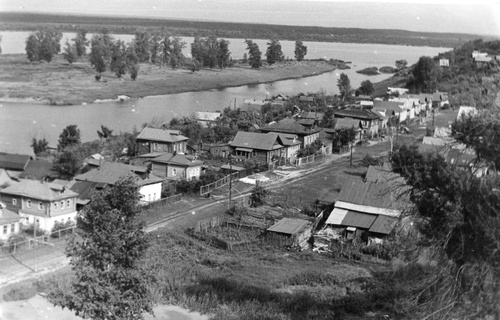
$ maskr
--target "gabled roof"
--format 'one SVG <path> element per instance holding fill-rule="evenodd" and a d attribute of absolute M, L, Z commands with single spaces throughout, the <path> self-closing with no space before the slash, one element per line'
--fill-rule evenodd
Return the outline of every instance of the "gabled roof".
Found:
<path fill-rule="evenodd" d="M 403 102 L 389 101 L 378 100 L 374 100 L 374 109 L 395 111 L 393 112 L 399 113 L 405 110 L 403 107 L 404 103 Z"/>
<path fill-rule="evenodd" d="M 121 177 L 132 176 L 136 181 L 143 180 L 135 173 L 143 173 L 147 172 L 147 167 L 134 166 L 121 163 L 104 162 L 100 167 L 79 175 L 75 177 L 75 180 L 82 181 L 86 181 L 109 184 L 112 185 L 116 183 Z"/>
<path fill-rule="evenodd" d="M 279 137 L 278 138 L 282 145 L 287 146 L 299 145 L 301 144 L 296 135 L 292 134 L 279 133 L 279 134 L 270 132 L 272 133 L 267 133 L 270 134 L 275 134 Z"/>
<path fill-rule="evenodd" d="M 370 227 L 369 230 L 371 232 L 385 234 L 390 234 L 396 225 L 398 221 L 398 219 L 394 217 L 391 217 L 383 215 L 379 215 L 377 218 Z"/>
<path fill-rule="evenodd" d="M 386 209 L 400 210 L 402 205 L 399 201 L 399 195 L 405 188 L 395 183 L 383 182 L 364 182 L 360 180 L 348 180 L 342 187 L 338 200 L 344 202 L 365 206 Z"/>
<path fill-rule="evenodd" d="M 360 129 L 360 121 L 359 119 L 343 118 L 336 118 L 335 120 L 335 124 L 334 128 L 336 129 L 345 128 L 349 128 Z"/>
<path fill-rule="evenodd" d="M 53 169 L 53 163 L 47 160 L 43 159 L 36 159 L 30 161 L 23 172 L 18 176 L 21 178 L 37 179 L 37 180 L 49 177 L 51 178 L 59 175 Z"/>
<path fill-rule="evenodd" d="M 339 110 L 334 113 L 335 117 L 341 117 L 358 119 L 365 120 L 375 120 L 380 118 L 381 117 L 377 114 L 369 110 L 365 109 L 345 109 L 343 110 Z"/>
<path fill-rule="evenodd" d="M 174 143 L 175 142 L 185 141 L 189 139 L 182 135 L 179 130 L 171 130 L 163 129 L 151 128 L 145 127 L 137 137 L 136 140 L 144 140 L 162 142 Z"/>
<path fill-rule="evenodd" d="M 291 133 L 303 136 L 308 135 L 319 132 L 321 129 L 307 129 L 294 120 L 295 119 L 285 118 L 276 123 L 274 123 L 260 129 L 263 132 L 274 132 Z"/>
<path fill-rule="evenodd" d="M 434 137 L 424 136 L 423 139 L 422 144 L 428 145 L 441 146 L 445 146 L 450 145 L 453 141 L 452 139 L 448 138 L 438 137 Z"/>
<path fill-rule="evenodd" d="M 270 151 L 282 147 L 282 146 L 278 141 L 278 134 L 268 133 L 264 134 L 264 133 L 238 131 L 235 137 L 230 143 L 231 147 L 236 148 L 240 147 L 241 148 L 253 149 Z"/>
<path fill-rule="evenodd" d="M 383 167 L 379 166 L 374 166 L 370 165 L 366 174 L 365 179 L 368 182 L 388 182 L 390 183 L 395 182 L 404 183 L 404 179 L 399 175 L 393 172 L 388 164 L 384 163 Z"/>
<path fill-rule="evenodd" d="M 306 126 L 313 126 L 316 120 L 312 119 L 300 119 L 296 121 L 301 125 Z"/>
<path fill-rule="evenodd" d="M 4 169 L 9 170 L 23 171 L 26 167 L 28 163 L 32 158 L 30 155 L 16 154 L 15 154 L 0 152 L 0 168 Z"/>
<path fill-rule="evenodd" d="M 37 180 L 20 179 L 18 183 L 13 183 L 8 187 L 0 191 L 0 193 L 4 194 L 17 195 L 42 200 L 51 201 L 69 198 L 78 196 L 78 194 L 61 185 Z"/>
<path fill-rule="evenodd" d="M 170 153 L 166 153 L 158 157 L 151 159 L 152 164 L 153 163 L 162 163 L 175 165 L 182 166 L 192 167 L 195 166 L 200 166 L 204 163 L 202 161 L 196 160 L 196 158 L 190 155 L 187 155 L 179 153 L 174 155 L 175 154 Z"/>
<path fill-rule="evenodd" d="M 65 186 L 67 187 L 78 194 L 77 201 L 78 204 L 82 204 L 84 205 L 90 202 L 92 191 L 97 188 L 101 188 L 105 185 L 97 183 L 93 182 L 85 181 L 80 181 L 72 180 Z"/>
<path fill-rule="evenodd" d="M 0 225 L 11 224 L 9 223 L 14 223 L 23 219 L 25 218 L 20 216 L 20 215 L 5 208 L 2 208 L 1 204 L 0 207 Z"/>
<path fill-rule="evenodd" d="M 284 218 L 279 221 L 269 228 L 268 227 L 267 231 L 286 234 L 292 235 L 296 234 L 304 229 L 309 223 L 307 220 L 287 218 Z"/>

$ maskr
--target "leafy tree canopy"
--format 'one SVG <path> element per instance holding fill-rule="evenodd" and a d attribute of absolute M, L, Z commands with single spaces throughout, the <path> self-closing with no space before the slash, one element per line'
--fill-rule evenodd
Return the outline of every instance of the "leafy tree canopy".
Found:
<path fill-rule="evenodd" d="M 252 41 L 247 39 L 245 42 L 247 45 L 247 50 L 249 51 L 248 56 L 248 62 L 253 69 L 258 69 L 262 66 L 262 62 L 261 59 L 262 53 L 259 48 L 257 44 Z"/>
<path fill-rule="evenodd" d="M 282 51 L 282 47 L 279 41 L 280 40 L 272 39 L 267 43 L 268 47 L 266 53 L 266 59 L 269 64 L 273 64 L 284 60 L 284 56 Z"/>
<path fill-rule="evenodd" d="M 342 73 L 341 73 L 339 78 L 337 81 L 337 86 L 339 90 L 342 101 L 345 101 L 347 97 L 349 97 L 352 91 L 351 85 L 350 84 L 350 80 L 346 74 Z"/>
<path fill-rule="evenodd" d="M 80 131 L 77 126 L 78 125 L 68 125 L 66 128 L 65 127 L 59 137 L 58 146 L 58 150 L 61 151 L 68 147 L 79 145 L 81 142 L 81 135 Z"/>
<path fill-rule="evenodd" d="M 307 53 L 307 46 L 303 45 L 303 42 L 299 40 L 298 39 L 295 43 L 295 52 L 294 50 L 295 57 L 297 61 L 302 61 Z"/>

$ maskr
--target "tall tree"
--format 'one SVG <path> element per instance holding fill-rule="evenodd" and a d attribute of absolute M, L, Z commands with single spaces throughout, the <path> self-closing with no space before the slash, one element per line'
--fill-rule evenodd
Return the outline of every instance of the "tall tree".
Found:
<path fill-rule="evenodd" d="M 25 47 L 28 58 L 31 61 L 42 61 L 50 62 L 53 58 L 53 56 L 57 54 L 61 51 L 60 42 L 62 38 L 62 34 L 61 32 L 51 28 L 44 28 L 33 33 L 27 38 Z"/>
<path fill-rule="evenodd" d="M 411 84 L 417 91 L 431 93 L 435 90 L 440 79 L 440 69 L 431 57 L 427 57 L 423 56 L 425 57 L 420 57 L 419 61 L 415 64 L 412 70 L 413 80 L 412 78 Z"/>
<path fill-rule="evenodd" d="M 2 43 L 2 36 L 0 33 L 0 54 L 2 54 L 1 41 Z"/>
<path fill-rule="evenodd" d="M 65 46 L 63 55 L 66 60 L 71 64 L 75 62 L 77 58 L 77 52 L 76 48 L 74 44 L 72 46 L 67 40 Z"/>
<path fill-rule="evenodd" d="M 307 53 L 307 46 L 303 45 L 303 42 L 299 40 L 298 39 L 295 43 L 295 52 L 294 50 L 296 60 L 298 61 L 302 61 Z"/>
<path fill-rule="evenodd" d="M 373 85 L 370 80 L 366 80 L 362 82 L 361 83 L 360 88 L 358 89 L 360 94 L 365 95 L 371 95 L 374 91 L 374 89 Z"/>
<path fill-rule="evenodd" d="M 94 66 L 95 70 L 99 73 L 106 71 L 107 65 L 110 59 L 111 59 L 113 43 L 114 40 L 107 30 L 103 30 L 100 34 L 94 34 L 90 42 L 91 44 L 91 51 L 89 56 L 89 60 L 92 66 Z"/>
<path fill-rule="evenodd" d="M 135 32 L 133 43 L 139 62 L 148 62 L 150 58 L 150 39 L 151 37 L 149 33 L 145 30 L 139 30 Z"/>
<path fill-rule="evenodd" d="M 230 42 L 224 39 L 220 39 L 218 42 L 218 47 L 219 45 L 218 52 L 218 59 L 219 67 L 222 69 L 227 67 L 231 60 L 231 53 L 229 50 L 229 46 Z"/>
<path fill-rule="evenodd" d="M 259 69 L 262 65 L 262 63 L 261 59 L 262 53 L 259 48 L 258 45 L 251 40 L 248 39 L 244 41 L 247 45 L 247 50 L 249 51 L 248 56 L 248 61 L 252 69 Z"/>
<path fill-rule="evenodd" d="M 87 48 L 86 48 L 90 43 L 89 39 L 87 39 L 87 31 L 83 29 L 77 30 L 76 37 L 72 39 L 74 42 L 75 47 L 77 56 L 80 57 L 84 56 L 86 53 Z"/>
<path fill-rule="evenodd" d="M 396 68 L 398 71 L 404 69 L 408 64 L 409 63 L 405 60 L 396 60 L 395 64 Z"/>
<path fill-rule="evenodd" d="M 279 41 L 280 40 L 272 39 L 267 43 L 268 47 L 266 53 L 266 59 L 269 64 L 273 64 L 277 62 L 280 62 L 284 60 L 284 57 L 281 45 Z"/>
<path fill-rule="evenodd" d="M 186 43 L 181 40 L 181 38 L 176 36 L 172 39 L 171 54 L 170 61 L 170 65 L 172 69 L 176 69 L 184 64 L 185 60 L 185 58 L 182 52 L 182 50 L 186 47 Z"/>
<path fill-rule="evenodd" d="M 80 131 L 77 126 L 78 125 L 68 125 L 66 128 L 65 127 L 59 137 L 58 144 L 58 150 L 61 151 L 69 147 L 75 146 L 80 144 L 81 142 L 81 135 Z"/>
<path fill-rule="evenodd" d="M 150 60 L 153 65 L 155 65 L 159 62 L 160 48 L 161 47 L 160 43 L 161 37 L 159 32 L 155 31 L 152 35 L 150 39 L 149 45 L 150 55 Z"/>
<path fill-rule="evenodd" d="M 57 156 L 55 161 L 53 165 L 53 170 L 58 173 L 61 178 L 66 179 L 71 179 L 77 174 L 81 167 L 82 162 L 76 153 L 70 148 L 64 150 Z"/>
<path fill-rule="evenodd" d="M 346 74 L 342 73 L 341 73 L 339 78 L 337 81 L 337 86 L 339 90 L 342 101 L 346 101 L 344 100 L 351 94 L 352 90 L 350 83 L 350 80 Z"/>
<path fill-rule="evenodd" d="M 144 230 L 145 224 L 137 218 L 140 211 L 138 188 L 132 177 L 121 178 L 115 185 L 92 195 L 90 202 L 77 218 L 77 232 L 80 240 L 73 239 L 68 243 L 66 251 L 75 274 L 75 280 L 71 285 L 71 289 L 66 292 L 55 292 L 51 294 L 51 299 L 58 305 L 68 308 L 84 318 L 99 320 L 109 320 L 120 319 L 129 320 L 143 319 L 143 312 L 152 313 L 153 303 L 148 288 L 152 282 L 153 278 L 148 271 L 141 268 L 141 263 L 149 245 L 149 238 Z"/>
<path fill-rule="evenodd" d="M 110 69 L 116 74 L 118 78 L 121 78 L 126 72 L 127 67 L 126 50 L 125 44 L 122 40 L 117 40 L 113 46 L 111 50 L 112 52 L 111 56 Z"/>
<path fill-rule="evenodd" d="M 49 143 L 48 142 L 45 138 L 44 138 L 37 140 L 34 136 L 32 140 L 31 147 L 33 148 L 33 152 L 34 152 L 36 156 L 39 156 L 47 151 Z"/>
<path fill-rule="evenodd" d="M 164 33 L 161 38 L 160 45 L 160 65 L 165 66 L 169 64 L 171 58 L 172 50 L 172 42 L 169 35 L 166 33 Z"/>

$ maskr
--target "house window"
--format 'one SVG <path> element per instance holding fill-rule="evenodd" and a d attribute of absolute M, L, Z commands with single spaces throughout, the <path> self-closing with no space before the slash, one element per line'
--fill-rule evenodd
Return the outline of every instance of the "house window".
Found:
<path fill-rule="evenodd" d="M 156 200 L 156 193 L 154 193 L 153 196 L 153 200 Z"/>
<path fill-rule="evenodd" d="M 148 201 L 151 202 L 151 194 L 148 194 Z"/>
<path fill-rule="evenodd" d="M 61 209 L 64 209 L 65 208 L 65 204 L 64 201 L 61 201 Z"/>
<path fill-rule="evenodd" d="M 38 208 L 39 210 L 43 210 L 43 203 L 41 202 L 38 203 Z"/>
<path fill-rule="evenodd" d="M 27 203 L 27 208 L 31 208 L 31 200 L 28 200 Z"/>
<path fill-rule="evenodd" d="M 67 207 L 70 208 L 71 206 L 71 200 L 67 200 Z"/>
<path fill-rule="evenodd" d="M 254 157 L 256 157 L 256 151 L 253 151 L 251 156 Z"/>
<path fill-rule="evenodd" d="M 15 205 L 17 205 L 17 199 L 13 198 L 12 200 L 12 204 Z"/>
<path fill-rule="evenodd" d="M 56 202 L 54 202 L 54 210 L 58 210 L 58 203 Z"/>
<path fill-rule="evenodd" d="M 157 143 L 153 143 L 153 151 L 158 151 L 158 144 Z"/>
<path fill-rule="evenodd" d="M 3 234 L 7 234 L 8 232 L 8 227 L 9 226 L 5 225 L 3 227 Z"/>
<path fill-rule="evenodd" d="M 176 168 L 172 168 L 172 175 L 175 176 L 177 175 L 177 169 Z"/>
<path fill-rule="evenodd" d="M 11 224 L 11 233 L 15 233 L 15 224 Z"/>

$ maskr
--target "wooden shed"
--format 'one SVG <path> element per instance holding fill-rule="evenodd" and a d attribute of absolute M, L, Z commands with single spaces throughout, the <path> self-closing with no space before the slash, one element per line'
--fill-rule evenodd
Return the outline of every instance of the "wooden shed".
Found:
<path fill-rule="evenodd" d="M 309 221 L 301 219 L 284 218 L 275 223 L 274 225 L 267 229 L 267 233 L 269 236 L 269 238 L 279 239 L 280 237 L 284 242 L 282 243 L 295 247 L 306 248 L 309 240 L 312 234 L 312 225 Z"/>

